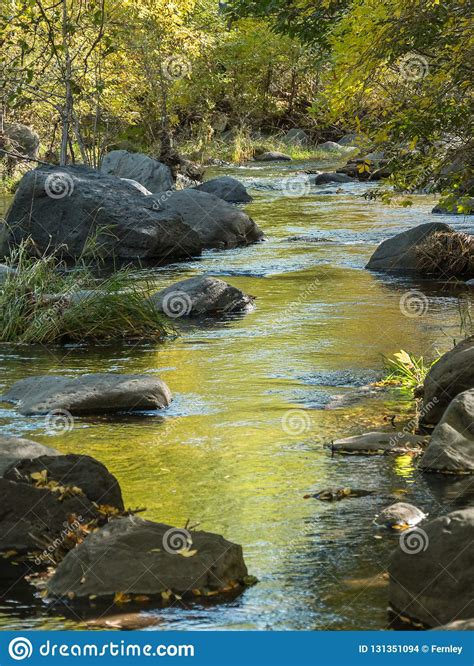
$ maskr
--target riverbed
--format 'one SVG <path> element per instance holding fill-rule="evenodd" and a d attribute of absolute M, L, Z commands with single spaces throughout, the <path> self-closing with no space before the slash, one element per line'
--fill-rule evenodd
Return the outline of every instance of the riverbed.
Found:
<path fill-rule="evenodd" d="M 161 344 L 138 344 L 109 347 L 0 347 L 1 389 L 30 374 L 79 374 L 89 372 L 150 373 L 164 378 L 175 396 L 172 406 L 161 413 L 136 416 L 76 418 L 72 430 L 49 430 L 44 418 L 22 417 L 3 404 L 0 410 L 0 432 L 34 439 L 65 452 L 89 454 L 104 462 L 121 483 L 126 506 L 147 508 L 144 517 L 182 527 L 188 522 L 242 544 L 249 571 L 260 582 L 235 599 L 220 605 L 181 605 L 141 611 L 154 616 L 160 629 L 380 629 L 387 626 L 387 589 L 383 574 L 396 537 L 380 535 L 371 523 L 381 509 L 394 501 L 410 501 L 434 517 L 464 504 L 452 484 L 417 472 L 411 457 L 333 457 L 324 446 L 336 438 L 376 429 L 398 430 L 414 415 L 409 396 L 397 389 L 382 391 L 369 388 L 383 373 L 383 358 L 403 349 L 433 359 L 460 338 L 459 294 L 467 294 L 440 282 L 425 282 L 371 273 L 363 268 L 378 242 L 403 230 L 438 218 L 463 231 L 473 230 L 467 218 L 432 216 L 433 198 L 416 196 L 411 207 L 388 206 L 361 196 L 375 185 L 362 183 L 290 188 L 287 181 L 304 169 L 327 168 L 328 164 L 294 163 L 214 169 L 210 175 L 231 174 L 246 184 L 255 201 L 245 208 L 266 233 L 266 242 L 223 252 L 207 251 L 197 260 L 141 271 L 158 289 L 201 272 L 218 276 L 256 297 L 256 309 L 246 315 L 203 326 L 176 322 L 181 334 Z M 0 600 L 0 627 L 4 629 L 83 629 L 83 621 L 64 609 L 51 609 L 40 597 L 20 598 L 10 594 Z M 303 495 L 341 485 L 374 490 L 376 494 L 327 504 Z M 422 312 L 406 314 L 399 300 L 409 291 L 424 294 Z"/>

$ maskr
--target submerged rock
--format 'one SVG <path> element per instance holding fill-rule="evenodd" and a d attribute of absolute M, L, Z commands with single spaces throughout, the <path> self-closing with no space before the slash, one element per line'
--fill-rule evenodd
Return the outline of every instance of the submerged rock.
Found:
<path fill-rule="evenodd" d="M 25 174 L 20 183 L 6 218 L 9 231 L 6 245 L 14 247 L 31 237 L 37 252 L 42 254 L 55 252 L 71 259 L 80 257 L 88 241 L 93 237 L 100 257 L 139 260 L 160 261 L 200 255 L 203 245 L 198 236 L 183 220 L 179 214 L 170 210 L 159 210 L 153 198 L 145 196 L 133 186 L 117 177 L 104 174 L 84 166 L 55 167 L 41 166 Z"/>
<path fill-rule="evenodd" d="M 355 179 L 345 174 L 330 172 L 326 173 L 322 173 L 310 176 L 310 181 L 316 185 L 324 185 L 334 183 L 342 183 L 355 182 Z"/>
<path fill-rule="evenodd" d="M 452 349 L 443 355 L 431 368 L 424 381 L 423 404 L 421 410 L 421 425 L 434 425 L 439 422 L 448 406 L 457 395 L 474 387 L 474 335 L 462 341 Z"/>
<path fill-rule="evenodd" d="M 197 235 L 202 246 L 208 248 L 224 248 L 250 244 L 259 240 L 263 239 L 263 233 L 253 220 L 241 210 L 212 194 L 194 189 L 186 189 L 171 194 L 171 196 L 164 198 L 157 195 L 150 197 L 163 210 L 170 215 L 179 215 L 190 229 Z"/>
<path fill-rule="evenodd" d="M 474 473 L 474 388 L 457 395 L 448 406 L 441 420 L 433 431 L 430 443 L 420 461 L 420 468 L 425 471 L 437 472 L 458 475 Z"/>
<path fill-rule="evenodd" d="M 452 232 L 453 230 L 448 225 L 441 223 L 427 223 L 415 227 L 387 239 L 381 243 L 371 257 L 366 267 L 367 269 L 389 271 L 418 271 L 420 263 L 418 250 L 429 237 L 434 234 L 440 232 Z"/>
<path fill-rule="evenodd" d="M 193 532 L 133 517 L 115 519 L 104 527 L 90 535 L 83 543 L 67 554 L 47 586 L 49 596 L 74 598 L 87 600 L 91 596 L 100 599 L 113 597 L 117 594 L 140 595 L 169 599 L 171 593 L 187 596 L 208 596 L 237 589 L 243 585 L 247 575 L 241 547 L 228 541 L 219 535 L 207 532 Z"/>
<path fill-rule="evenodd" d="M 399 432 L 387 433 L 389 432 L 371 432 L 334 441 L 330 446 L 333 452 L 349 455 L 361 455 L 394 454 L 398 455 L 406 453 L 412 453 L 417 454 L 421 453 L 428 442 L 427 437 Z"/>
<path fill-rule="evenodd" d="M 158 310 L 173 318 L 192 316 L 202 316 L 206 315 L 215 316 L 252 309 L 254 301 L 253 297 L 247 295 L 237 288 L 220 279 L 208 276 L 200 276 L 175 283 L 150 297 Z"/>
<path fill-rule="evenodd" d="M 428 516 L 415 506 L 411 504 L 402 502 L 397 502 L 385 508 L 378 514 L 374 520 L 374 524 L 378 526 L 396 530 L 405 530 L 415 526 Z"/>
<path fill-rule="evenodd" d="M 255 161 L 292 161 L 291 156 L 285 154 L 280 152 L 274 151 L 268 151 L 255 156 Z"/>
<path fill-rule="evenodd" d="M 50 375 L 29 377 L 18 381 L 0 397 L 0 401 L 15 403 L 20 414 L 29 415 L 41 415 L 64 410 L 71 415 L 106 413 L 121 411 L 150 410 L 160 409 L 169 405 L 171 401 L 171 392 L 165 383 L 156 377 L 145 375 L 132 375 L 109 373 L 89 374 L 74 378 Z"/>
<path fill-rule="evenodd" d="M 252 197 L 248 193 L 244 185 L 236 179 L 228 176 L 222 176 L 204 182 L 193 189 L 199 190 L 216 196 L 230 203 L 247 203 L 252 201 Z"/>
<path fill-rule="evenodd" d="M 54 482 L 65 488 L 79 488 L 90 501 L 100 505 L 110 506 L 121 511 L 125 510 L 120 487 L 118 481 L 101 462 L 87 455 L 66 454 L 68 455 L 44 455 L 31 459 L 25 459 L 15 463 L 5 471 L 4 478 L 21 483 L 34 484 L 38 474 L 42 474 L 46 482 Z"/>
<path fill-rule="evenodd" d="M 398 546 L 392 555 L 389 570 L 390 578 L 389 597 L 391 609 L 395 614 L 407 617 L 429 627 L 446 624 L 455 621 L 471 619 L 474 615 L 474 559 L 472 555 L 472 544 L 474 540 L 474 508 L 469 508 L 439 517 L 423 525 L 423 529 L 416 528 L 402 534 Z"/>
<path fill-rule="evenodd" d="M 24 459 L 32 459 L 41 456 L 49 456 L 60 455 L 59 451 L 53 448 L 48 447 L 34 441 L 22 438 L 0 435 L 0 476 L 2 476 L 8 468 L 15 463 Z"/>
<path fill-rule="evenodd" d="M 307 498 L 311 497 L 319 500 L 328 502 L 339 501 L 346 498 L 363 497 L 372 495 L 376 492 L 372 490 L 356 489 L 345 487 L 336 489 L 332 488 L 326 489 L 310 495 L 304 496 Z"/>
<path fill-rule="evenodd" d="M 112 175 L 131 180 L 136 181 L 149 191 L 153 193 L 162 192 L 174 189 L 174 182 L 171 171 L 168 166 L 142 153 L 135 153 L 124 150 L 114 150 L 105 155 L 100 168 L 101 172 L 108 175 Z"/>

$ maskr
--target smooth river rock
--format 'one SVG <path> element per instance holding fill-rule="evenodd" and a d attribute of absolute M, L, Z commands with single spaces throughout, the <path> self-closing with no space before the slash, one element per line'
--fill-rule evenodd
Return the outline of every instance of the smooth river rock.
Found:
<path fill-rule="evenodd" d="M 214 195 L 230 203 L 248 203 L 252 201 L 252 197 L 248 193 L 244 185 L 236 179 L 228 176 L 222 176 L 204 182 L 193 189 Z"/>
<path fill-rule="evenodd" d="M 122 411 L 149 410 L 162 409 L 171 403 L 171 392 L 165 383 L 157 377 L 146 375 L 132 375 L 109 373 L 83 375 L 75 378 L 50 375 L 29 377 L 18 381 L 0 397 L 0 401 L 15 403 L 20 414 L 29 415 L 42 415 L 59 410 L 64 410 L 73 415 L 107 413 Z"/>
<path fill-rule="evenodd" d="M 309 177 L 310 182 L 316 185 L 324 185 L 334 183 L 342 183 L 355 182 L 355 179 L 345 174 L 333 172 L 324 172 L 319 174 L 311 175 Z"/>
<path fill-rule="evenodd" d="M 171 210 L 159 210 L 153 198 L 145 196 L 133 185 L 117 177 L 107 175 L 83 166 L 54 167 L 41 166 L 25 174 L 20 183 L 6 218 L 10 232 L 6 240 L 11 248 L 31 237 L 37 252 L 44 253 L 55 251 L 68 258 L 78 258 L 84 250 L 87 240 L 93 237 L 101 257 L 135 260 L 163 261 L 200 255 L 203 244 L 195 231 L 185 223 L 179 214 Z"/>
<path fill-rule="evenodd" d="M 2 476 L 11 465 L 23 459 L 32 459 L 41 456 L 49 456 L 60 455 L 57 450 L 28 439 L 5 435 L 0 435 L 0 476 Z"/>
<path fill-rule="evenodd" d="M 374 520 L 375 525 L 389 529 L 407 529 L 416 525 L 426 518 L 426 514 L 414 505 L 403 502 L 397 502 L 385 508 L 378 514 Z"/>
<path fill-rule="evenodd" d="M 101 172 L 108 175 L 112 175 L 131 180 L 136 181 L 145 188 L 152 193 L 162 192 L 174 189 L 175 186 L 171 171 L 168 166 L 142 153 L 135 153 L 124 150 L 115 150 L 108 153 L 104 158 L 100 167 Z"/>
<path fill-rule="evenodd" d="M 451 401 L 460 393 L 474 388 L 474 336 L 470 336 L 462 341 L 440 358 L 431 368 L 424 381 L 423 400 L 421 411 L 421 425 L 434 425 L 439 422 Z"/>
<path fill-rule="evenodd" d="M 247 575 L 241 547 L 228 541 L 219 535 L 202 531 L 193 532 L 133 517 L 115 519 L 90 535 L 84 542 L 68 553 L 57 569 L 47 588 L 50 596 L 61 597 L 73 596 L 77 599 L 87 599 L 92 595 L 100 599 L 112 597 L 119 592 L 134 595 L 146 595 L 152 597 L 160 597 L 170 591 L 185 596 L 198 596 L 221 591 L 227 591 L 242 584 Z"/>
<path fill-rule="evenodd" d="M 418 271 L 419 259 L 418 251 L 421 245 L 433 234 L 439 232 L 452 232 L 453 230 L 447 224 L 441 223 L 426 223 L 407 230 L 387 239 L 381 243 L 372 255 L 366 267 L 368 269 L 386 271 Z"/>
<path fill-rule="evenodd" d="M 227 313 L 240 312 L 252 309 L 254 301 L 253 297 L 247 295 L 239 289 L 218 278 L 207 276 L 200 276 L 175 283 L 150 297 L 157 309 L 170 317 L 175 318 L 194 316 L 220 316 Z"/>
<path fill-rule="evenodd" d="M 292 161 L 291 156 L 277 151 L 268 151 L 255 156 L 255 161 Z"/>
<path fill-rule="evenodd" d="M 197 235 L 202 246 L 206 248 L 226 248 L 249 244 L 263 239 L 263 233 L 253 220 L 240 209 L 212 194 L 194 189 L 186 189 L 172 193 L 169 197 L 154 195 L 148 199 L 154 200 L 165 213 L 171 216 L 179 215 L 188 227 Z"/>
<path fill-rule="evenodd" d="M 392 555 L 389 567 L 390 582 L 389 591 L 390 606 L 394 613 L 406 616 L 429 627 L 444 625 L 450 622 L 471 619 L 474 615 L 474 559 L 472 555 L 474 539 L 474 508 L 469 508 L 438 517 L 424 524 L 422 528 L 416 528 L 403 533 L 400 537 L 399 543 Z"/>
<path fill-rule="evenodd" d="M 123 512 L 124 506 L 121 490 L 118 481 L 101 462 L 87 455 L 69 454 L 65 455 L 44 455 L 31 459 L 24 459 L 11 465 L 4 473 L 4 478 L 21 483 L 33 484 L 35 479 L 30 475 L 41 473 L 46 475 L 48 482 L 53 481 L 64 487 L 79 488 L 90 501 L 100 505 L 111 506 Z"/>
<path fill-rule="evenodd" d="M 474 388 L 457 395 L 448 406 L 441 420 L 433 431 L 430 443 L 420 461 L 419 465 L 422 470 L 426 471 L 457 475 L 470 474 L 474 473 Z"/>
<path fill-rule="evenodd" d="M 337 453 L 349 455 L 361 455 L 359 454 L 373 455 L 380 454 L 385 455 L 392 454 L 397 455 L 409 452 L 416 453 L 421 453 L 428 441 L 427 437 L 399 432 L 371 432 L 342 439 L 336 440 L 330 445 L 331 450 Z"/>

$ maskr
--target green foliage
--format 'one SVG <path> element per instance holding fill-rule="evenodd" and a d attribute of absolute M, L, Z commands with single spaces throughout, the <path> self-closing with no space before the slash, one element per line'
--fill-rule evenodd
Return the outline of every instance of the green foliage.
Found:
<path fill-rule="evenodd" d="M 422 357 L 417 358 L 412 354 L 403 350 L 394 354 L 393 358 L 385 358 L 384 360 L 387 373 L 381 384 L 385 385 L 397 385 L 409 390 L 414 391 L 418 385 L 423 384 L 424 380 L 430 369 L 438 359 L 431 364 L 427 364 Z"/>
<path fill-rule="evenodd" d="M 146 296 L 150 288 L 137 281 L 136 275 L 130 270 L 122 269 L 99 281 L 83 260 L 71 271 L 53 256 L 44 256 L 39 259 L 31 258 L 27 243 L 23 243 L 12 255 L 7 263 L 17 271 L 8 275 L 0 288 L 0 341 L 15 343 L 35 343 L 48 344 L 72 342 L 95 342 L 146 339 L 160 339 L 169 332 L 163 318 Z"/>

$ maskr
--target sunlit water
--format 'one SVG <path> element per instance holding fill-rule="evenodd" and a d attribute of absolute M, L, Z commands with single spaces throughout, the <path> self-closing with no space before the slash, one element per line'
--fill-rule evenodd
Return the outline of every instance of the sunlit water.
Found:
<path fill-rule="evenodd" d="M 223 605 L 178 606 L 141 612 L 156 617 L 160 629 L 376 629 L 386 627 L 387 588 L 367 582 L 385 570 L 394 538 L 377 539 L 371 520 L 382 507 L 401 499 L 413 502 L 435 516 L 466 502 L 457 485 L 417 473 L 410 458 L 332 457 L 323 445 L 338 437 L 390 426 L 393 414 L 399 428 L 412 416 L 412 405 L 398 391 L 374 393 L 363 388 L 382 374 L 382 357 L 403 349 L 431 358 L 450 347 L 459 333 L 458 294 L 444 284 L 377 275 L 363 269 L 378 242 L 406 228 L 435 219 L 430 213 L 434 200 L 419 197 L 412 208 L 389 207 L 360 198 L 371 184 L 313 187 L 301 196 L 289 196 L 285 179 L 313 163 L 224 169 L 247 184 L 255 200 L 246 210 L 266 232 L 267 242 L 224 252 L 207 252 L 196 261 L 148 270 L 158 289 L 184 278 L 206 272 L 221 277 L 256 297 L 257 309 L 244 317 L 205 326 L 185 325 L 180 336 L 161 345 L 140 344 L 110 348 L 1 347 L 1 389 L 30 374 L 53 373 L 71 375 L 89 372 L 147 373 L 162 376 L 174 393 L 174 403 L 162 413 L 128 417 L 77 418 L 72 432 L 48 435 L 44 419 L 20 417 L 5 404 L 0 411 L 1 432 L 26 436 L 63 451 L 95 455 L 120 479 L 127 507 L 146 507 L 145 517 L 183 527 L 188 520 L 243 545 L 247 568 L 261 581 L 238 598 Z M 0 603 L 1 628 L 80 628 L 85 625 L 69 611 L 48 608 L 38 597 L 16 598 L 11 592 Z M 376 495 L 329 504 L 303 497 L 311 490 L 347 486 L 376 490 Z M 421 317 L 408 317 L 401 314 L 400 297 L 410 289 L 424 292 L 429 306 Z M 469 230 L 469 220 L 451 217 L 445 220 L 462 230 Z M 320 239 L 319 243 L 287 240 L 302 235 Z"/>

